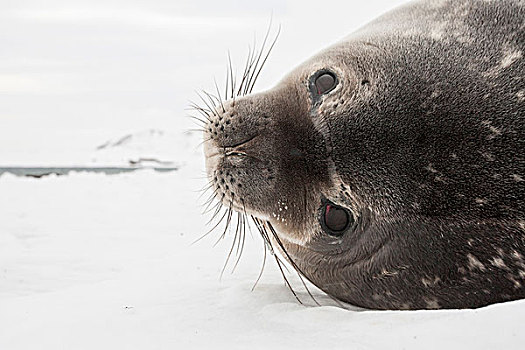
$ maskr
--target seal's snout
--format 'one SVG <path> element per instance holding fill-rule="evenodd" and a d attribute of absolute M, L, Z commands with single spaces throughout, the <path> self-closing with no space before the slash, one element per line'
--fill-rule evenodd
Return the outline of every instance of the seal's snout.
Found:
<path fill-rule="evenodd" d="M 279 90 L 273 90 L 223 102 L 210 113 L 205 127 L 204 144 L 207 174 L 214 187 L 218 197 L 224 204 L 247 212 L 256 213 L 261 217 L 270 217 L 277 209 L 276 204 L 267 198 L 282 198 L 291 204 L 299 201 L 295 193 L 295 185 L 289 180 L 318 175 L 320 168 L 325 168 L 323 147 L 317 147 L 322 142 L 308 118 L 307 111 L 296 101 L 286 98 L 292 92 L 286 87 Z M 296 203 L 295 208 L 304 207 L 304 203 Z"/>
<path fill-rule="evenodd" d="M 275 178 L 273 168 L 269 163 L 263 150 L 270 148 L 270 139 L 264 130 L 269 128 L 270 119 L 262 117 L 254 103 L 254 96 L 247 96 L 234 100 L 224 101 L 211 112 L 208 116 L 204 131 L 204 150 L 206 158 L 206 168 L 208 177 L 213 184 L 216 195 L 226 206 L 232 207 L 239 211 L 254 210 L 265 189 L 270 186 L 271 179 Z"/>

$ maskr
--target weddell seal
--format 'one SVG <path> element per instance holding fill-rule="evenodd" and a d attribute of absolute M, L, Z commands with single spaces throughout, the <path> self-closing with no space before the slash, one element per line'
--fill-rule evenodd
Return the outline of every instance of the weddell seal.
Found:
<path fill-rule="evenodd" d="M 207 107 L 198 107 L 204 116 L 206 166 L 214 197 L 227 209 L 223 215 L 231 223 L 232 211 L 239 213 L 239 222 L 252 218 L 272 252 L 276 251 L 304 277 L 332 297 L 365 308 L 394 309 L 471 308 L 525 297 L 525 0 L 414 1 L 386 14 L 302 64 L 272 89 L 261 93 L 249 94 L 265 56 L 251 55 L 239 87 L 231 79 L 228 96 Z"/>

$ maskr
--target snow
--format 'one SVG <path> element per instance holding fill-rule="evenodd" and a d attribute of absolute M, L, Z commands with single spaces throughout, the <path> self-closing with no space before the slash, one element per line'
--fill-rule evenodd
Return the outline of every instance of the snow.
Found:
<path fill-rule="evenodd" d="M 205 183 L 195 177 L 200 168 L 200 159 L 194 154 L 196 161 L 173 173 L 158 173 L 148 170 L 114 176 L 80 173 L 62 177 L 50 176 L 38 180 L 4 175 L 0 179 L 0 267 L 0 349 L 125 349 L 216 348 L 223 349 L 267 348 L 436 349 L 450 348 L 465 349 L 521 348 L 524 341 L 525 302 L 521 301 L 496 305 L 477 310 L 447 311 L 366 311 L 348 306 L 348 310 L 341 308 L 313 287 L 315 297 L 322 306 L 315 305 L 308 297 L 296 276 L 288 275 L 305 305 L 299 304 L 285 286 L 275 265 L 268 261 L 261 279 L 252 292 L 262 263 L 262 242 L 255 233 L 247 239 L 245 251 L 234 273 L 232 261 L 220 280 L 232 234 L 213 248 L 220 231 L 192 245 L 208 229 L 202 216 L 198 188 Z"/>
<path fill-rule="evenodd" d="M 213 89 L 213 75 L 220 83 L 229 48 L 239 67 L 256 30 L 260 42 L 273 9 L 274 22 L 283 24 L 282 36 L 255 89 L 270 87 L 302 60 L 402 1 L 379 1 L 366 3 L 323 1 L 324 16 L 318 2 L 295 1 L 137 1 L 110 0 L 48 1 L 27 0 L 0 3 L 0 105 L 0 166 L 127 166 L 132 161 L 177 167 L 178 171 L 163 173 L 146 170 L 116 175 L 81 173 L 32 179 L 5 174 L 0 177 L 0 349 L 179 349 L 193 348 L 244 349 L 249 348 L 450 349 L 521 349 L 524 342 L 525 301 L 516 301 L 475 310 L 370 312 L 347 305 L 343 309 L 313 286 L 309 286 L 320 306 L 311 301 L 296 275 L 287 275 L 304 304 L 299 304 L 284 283 L 277 267 L 268 259 L 261 279 L 253 289 L 263 262 L 263 244 L 255 231 L 247 239 L 245 250 L 233 274 L 234 257 L 220 277 L 234 235 L 230 233 L 214 247 L 221 232 L 216 231 L 194 244 L 211 227 L 205 224 L 211 214 L 201 214 L 206 197 L 198 191 L 206 185 L 201 140 L 185 110 L 196 88 Z"/>

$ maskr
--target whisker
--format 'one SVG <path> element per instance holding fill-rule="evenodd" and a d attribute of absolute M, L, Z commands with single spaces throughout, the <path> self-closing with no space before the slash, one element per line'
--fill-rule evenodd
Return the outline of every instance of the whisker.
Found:
<path fill-rule="evenodd" d="M 274 253 L 273 248 L 271 244 L 269 237 L 260 220 L 251 215 L 252 216 L 250 216 L 253 222 L 255 223 L 256 227 L 261 235 L 265 244 L 265 248 L 269 250 L 273 256 Z"/>
<path fill-rule="evenodd" d="M 256 69 L 257 62 L 257 58 L 259 54 L 257 54 L 257 50 L 255 47 L 255 38 L 254 41 L 254 48 L 253 53 L 250 64 L 246 79 L 245 78 L 245 83 L 243 87 L 243 91 L 242 94 L 243 96 L 247 94 L 247 89 L 249 85 L 249 80 L 250 80 L 253 73 Z"/>
<path fill-rule="evenodd" d="M 265 238 L 261 228 L 259 227 L 259 223 L 252 215 L 251 217 L 252 220 L 255 224 L 257 229 L 260 233 L 263 239 L 264 249 L 263 263 L 259 274 L 252 288 L 252 292 L 254 290 L 262 276 L 266 264 L 267 254 L 268 249 L 269 251 L 267 239 Z M 243 205 L 244 207 L 244 202 Z"/>
<path fill-rule="evenodd" d="M 214 213 L 213 213 L 211 218 L 210 219 L 206 224 L 206 226 L 210 224 L 215 218 L 218 214 L 219 216 L 220 211 L 223 207 L 223 205 L 221 201 L 218 201 L 216 205 L 213 207 Z M 223 216 L 225 215 L 224 213 Z"/>
<path fill-rule="evenodd" d="M 281 28 L 281 26 L 279 25 L 277 34 L 276 35 L 260 67 L 256 75 L 250 88 L 248 93 L 251 93 L 259 76 L 265 64 L 277 41 L 280 34 Z"/>
<path fill-rule="evenodd" d="M 199 190 L 197 191 L 200 192 L 200 193 L 197 199 L 198 200 L 200 201 L 204 195 L 210 191 L 213 187 L 211 184 L 207 186 L 206 186 Z M 209 197 L 203 204 L 204 205 L 205 205 L 209 202 L 212 202 L 215 195 L 215 191 L 213 191 Z"/>
<path fill-rule="evenodd" d="M 213 183 L 209 182 L 207 183 L 199 189 L 193 192 L 201 193 L 201 195 L 207 191 L 214 186 Z M 203 177 L 199 178 L 201 179 L 206 179 L 209 177 L 205 176 Z M 200 200 L 200 197 L 199 198 Z"/>
<path fill-rule="evenodd" d="M 186 129 L 186 132 L 190 133 L 197 132 L 201 132 L 205 131 L 203 129 L 191 128 L 190 129 Z M 195 124 L 195 126 L 200 126 L 197 124 Z"/>
<path fill-rule="evenodd" d="M 208 123 L 207 122 L 198 117 L 191 115 L 187 116 L 195 121 L 196 121 L 203 124 L 203 129 L 200 131 L 204 130 L 204 126 Z M 196 124 L 199 125 L 201 124 Z"/>
<path fill-rule="evenodd" d="M 241 239 L 242 235 L 241 231 L 242 225 L 242 217 L 241 213 L 237 213 L 238 220 L 237 224 L 236 233 L 237 235 L 237 229 L 239 229 L 239 236 Z M 238 256 L 240 248 L 241 240 L 240 238 L 237 242 L 236 252 L 236 256 Z"/>
<path fill-rule="evenodd" d="M 268 247 L 277 264 L 286 285 L 300 304 L 303 304 L 295 291 L 291 285 L 285 274 L 284 269 L 286 269 L 286 265 L 283 264 L 275 252 L 266 229 L 266 222 L 262 223 L 259 219 L 255 218 L 252 215 L 252 219 L 259 225 L 257 225 Z"/>
<path fill-rule="evenodd" d="M 282 264 L 277 256 L 278 255 L 274 255 L 275 260 L 278 266 L 286 285 L 287 285 L 289 289 L 292 293 L 296 299 L 300 304 L 304 304 L 303 303 L 296 293 L 292 287 L 283 270 L 282 265 Z"/>
<path fill-rule="evenodd" d="M 292 266 L 296 271 L 303 285 L 303 286 L 316 305 L 320 306 L 320 305 L 310 291 L 305 282 L 303 276 L 306 276 L 305 275 L 298 266 L 293 260 L 285 248 L 278 236 L 277 233 L 273 227 L 270 222 L 267 221 L 268 226 L 275 240 L 285 255 L 285 256 Z"/>
<path fill-rule="evenodd" d="M 230 228 L 231 220 L 233 212 L 231 205 L 231 203 L 229 207 L 227 210 L 228 215 L 227 216 L 225 226 L 225 228 L 223 232 L 215 243 L 214 246 L 215 247 L 220 241 L 224 239 L 229 228 Z"/>
<path fill-rule="evenodd" d="M 247 225 L 251 234 L 250 224 L 249 226 L 248 216 L 246 212 L 246 209 L 245 204 L 243 199 L 241 199 L 242 207 L 243 207 L 242 218 L 242 230 L 243 228 L 242 237 L 242 243 L 238 257 L 234 267 L 233 269 L 234 271 L 239 262 L 243 252 L 246 238 L 246 229 Z"/>
<path fill-rule="evenodd" d="M 204 117 L 205 117 L 208 122 L 212 122 L 211 121 L 209 114 L 212 112 L 205 109 L 196 105 L 191 104 L 189 108 L 186 110 L 196 111 L 202 115 Z"/>
<path fill-rule="evenodd" d="M 231 272 L 233 274 L 236 269 L 241 258 L 244 250 L 245 241 L 246 233 L 246 218 L 244 214 L 238 213 L 241 217 L 241 229 L 243 229 L 239 231 L 240 237 L 240 239 L 237 246 L 236 254 L 237 258 Z"/>
<path fill-rule="evenodd" d="M 216 112 L 217 103 L 221 104 L 219 103 L 221 102 L 218 97 L 204 90 L 202 90 L 202 94 L 203 92 L 208 98 L 210 102 L 213 106 Z"/>
<path fill-rule="evenodd" d="M 211 112 L 206 109 L 193 104 L 195 102 L 192 102 L 189 107 L 190 108 L 185 108 L 185 110 L 195 112 L 197 112 L 202 116 L 209 122 L 211 122 L 210 116 Z"/>
<path fill-rule="evenodd" d="M 215 205 L 210 211 L 213 210 L 213 213 L 211 218 L 206 222 L 206 226 L 208 225 L 215 220 L 216 217 L 220 214 L 220 210 L 224 207 L 222 203 L 223 202 L 219 200 Z M 215 199 L 215 194 L 214 197 Z"/>
<path fill-rule="evenodd" d="M 225 113 L 225 109 L 222 101 L 222 97 L 221 97 L 217 83 L 215 78 L 214 77 L 214 82 L 217 93 L 219 98 L 219 102 L 222 109 L 223 113 Z"/>
<path fill-rule="evenodd" d="M 228 100 L 229 84 L 229 79 L 230 75 L 228 63 L 226 65 L 226 71 L 225 88 L 225 93 L 224 95 L 226 100 Z M 228 49 L 228 58 L 230 54 Z"/>
<path fill-rule="evenodd" d="M 239 224 L 240 216 L 237 212 L 237 225 L 235 230 L 234 239 L 231 245 L 230 249 L 223 267 L 221 271 L 220 278 L 222 278 L 224 272 L 232 255 L 233 252 L 237 241 L 240 241 L 239 233 Z"/>
<path fill-rule="evenodd" d="M 220 225 L 223 220 L 225 216 L 228 211 L 226 210 L 221 218 L 211 229 L 194 241 L 190 244 L 192 245 L 198 242 L 207 236 L 212 232 Z M 219 210 L 220 212 L 220 207 Z"/>
<path fill-rule="evenodd" d="M 196 92 L 196 93 L 198 96 L 207 107 L 210 113 L 214 115 L 215 116 L 217 116 L 216 112 L 214 107 L 216 106 L 211 107 L 208 103 L 202 96 L 199 92 Z"/>
<path fill-rule="evenodd" d="M 263 274 L 266 262 L 267 256 L 267 249 L 265 245 L 263 252 L 264 250 L 263 263 L 261 269 L 257 278 L 251 290 L 253 291 L 255 289 Z"/>
<path fill-rule="evenodd" d="M 267 227 L 267 222 L 265 221 L 261 221 L 262 223 L 262 225 L 261 225 L 264 231 L 268 241 L 269 246 L 271 247 L 270 252 L 271 250 L 272 255 L 278 255 L 277 252 L 277 251 L 273 245 L 271 237 L 267 230 L 266 225 Z M 286 272 L 290 273 L 292 272 L 288 269 L 287 264 L 283 264 L 283 268 L 287 271 Z"/>
<path fill-rule="evenodd" d="M 201 125 L 196 122 L 197 121 L 192 121 L 193 124 L 199 128 L 194 128 L 186 129 L 186 132 L 190 133 L 197 132 L 201 133 L 205 131 L 204 125 Z"/>
<path fill-rule="evenodd" d="M 247 75 L 247 71 L 249 66 L 249 63 L 251 55 L 251 48 L 252 47 L 248 46 L 248 53 L 244 68 L 244 70 L 241 76 L 242 76 L 241 81 L 238 88 L 236 95 L 237 96 L 239 96 L 241 92 L 244 81 Z"/>
<path fill-rule="evenodd" d="M 255 63 L 253 71 L 249 78 L 244 91 L 244 95 L 246 95 L 247 94 L 251 84 L 254 74 L 256 71 L 260 60 L 264 51 L 265 46 L 269 35 L 270 33 L 272 23 L 272 19 L 271 17 L 269 25 L 262 44 L 258 55 Z"/>
<path fill-rule="evenodd" d="M 196 102 L 190 100 L 189 103 L 189 108 L 186 108 L 186 110 L 195 110 L 200 111 L 206 115 L 208 115 L 213 112 L 207 108 L 202 107 L 197 104 L 196 103 Z"/>
<path fill-rule="evenodd" d="M 237 92 L 237 96 L 242 96 L 244 95 L 243 90 L 246 81 L 249 75 L 253 65 L 253 58 L 255 55 L 255 49 L 252 51 L 251 47 L 249 45 L 249 51 L 244 71 L 242 77 L 242 79 Z"/>
<path fill-rule="evenodd" d="M 206 142 L 212 140 L 212 138 L 210 137 L 208 137 L 204 139 L 195 146 L 195 150 L 196 149 L 201 146 Z"/>
<path fill-rule="evenodd" d="M 215 213 L 218 209 L 216 208 L 221 208 L 222 203 L 213 201 L 216 199 L 217 194 L 215 191 L 206 202 L 204 205 L 206 206 L 203 212 L 202 213 L 203 215 L 207 214 L 211 212 L 215 212 L 214 213 L 212 216 L 219 214 L 215 214 Z M 212 219 L 213 220 L 208 220 L 207 226 L 209 223 L 214 220 Z M 211 204 L 215 203 L 213 206 Z"/>
<path fill-rule="evenodd" d="M 217 196 L 218 192 L 214 189 L 213 188 L 213 192 L 203 204 L 205 207 L 202 213 L 202 214 L 206 214 L 209 212 L 208 209 L 214 201 Z M 214 208 L 222 203 L 219 202 L 216 202 L 213 208 Z M 214 187 L 212 184 L 209 188 L 210 189 Z"/>
<path fill-rule="evenodd" d="M 228 50 L 228 58 L 230 74 L 231 84 L 231 94 L 230 98 L 234 99 L 233 100 L 233 103 L 235 100 L 235 93 L 234 95 L 235 87 L 235 83 L 233 71 L 232 65 L 230 52 Z"/>

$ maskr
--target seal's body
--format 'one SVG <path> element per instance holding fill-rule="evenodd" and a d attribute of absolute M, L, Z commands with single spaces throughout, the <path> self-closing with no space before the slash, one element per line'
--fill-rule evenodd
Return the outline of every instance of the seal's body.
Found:
<path fill-rule="evenodd" d="M 305 277 L 330 295 L 358 306 L 381 309 L 466 308 L 525 297 L 525 1 L 437 1 L 413 2 L 379 18 L 339 43 L 322 52 L 297 68 L 272 90 L 224 102 L 224 109 L 211 114 L 206 131 L 207 172 L 223 203 L 267 222 L 276 230 L 280 249 Z"/>

